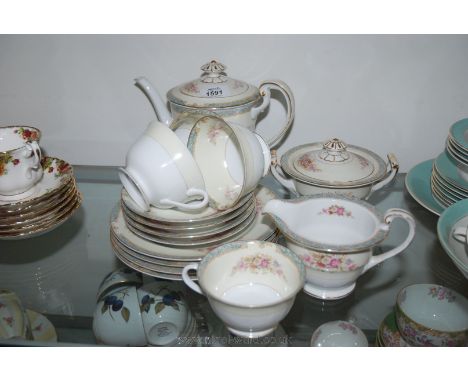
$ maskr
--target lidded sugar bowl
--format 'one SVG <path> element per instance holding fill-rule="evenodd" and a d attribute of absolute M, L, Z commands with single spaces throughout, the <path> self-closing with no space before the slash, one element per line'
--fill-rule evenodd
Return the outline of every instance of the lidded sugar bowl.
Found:
<path fill-rule="evenodd" d="M 287 109 L 287 118 L 284 126 L 276 136 L 266 140 L 270 147 L 275 146 L 290 129 L 294 116 L 295 105 L 293 95 L 287 84 L 279 80 L 267 80 L 262 82 L 258 88 L 243 81 L 228 77 L 225 71 L 226 66 L 214 60 L 201 67 L 202 73 L 201 77 L 170 89 L 167 93 L 167 99 L 169 103 L 171 114 L 166 108 L 165 103 L 151 84 L 145 77 L 140 77 L 135 80 L 135 84 L 146 94 L 153 106 L 159 120 L 168 125 L 175 123 L 182 118 L 187 120 L 187 116 L 193 116 L 194 121 L 187 122 L 189 128 L 204 115 L 215 115 L 224 119 L 227 123 L 244 127 L 254 131 L 257 118 L 268 106 L 270 102 L 270 89 L 278 90 L 285 98 Z M 182 127 L 178 125 L 172 129 Z"/>
<path fill-rule="evenodd" d="M 370 194 L 388 184 L 397 174 L 399 167 L 395 154 L 388 154 L 388 164 L 379 156 L 373 152 L 364 148 L 346 144 L 338 138 L 333 138 L 324 143 L 317 142 L 294 147 L 285 153 L 278 162 L 275 151 L 272 152 L 273 161 L 271 169 L 273 175 L 280 183 L 294 193 L 301 195 L 313 195 L 326 192 L 362 199 L 366 199 Z"/>

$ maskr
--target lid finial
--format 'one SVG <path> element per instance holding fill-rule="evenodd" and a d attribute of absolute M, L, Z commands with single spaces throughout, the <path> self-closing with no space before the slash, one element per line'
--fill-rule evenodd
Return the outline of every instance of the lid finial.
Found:
<path fill-rule="evenodd" d="M 204 73 L 202 76 L 202 82 L 209 83 L 221 83 L 226 81 L 226 75 L 225 71 L 226 67 L 225 65 L 213 59 L 212 61 L 202 66 L 201 69 Z"/>
<path fill-rule="evenodd" d="M 337 138 L 333 138 L 323 144 L 323 148 L 319 155 L 321 159 L 331 162 L 341 162 L 346 161 L 350 157 L 348 152 L 346 150 L 347 146 L 344 142 Z"/>

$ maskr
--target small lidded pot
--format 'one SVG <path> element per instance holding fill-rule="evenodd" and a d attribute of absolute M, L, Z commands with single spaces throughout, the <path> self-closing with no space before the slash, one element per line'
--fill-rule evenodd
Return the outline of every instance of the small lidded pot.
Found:
<path fill-rule="evenodd" d="M 279 165 L 273 152 L 273 161 L 272 172 L 275 178 L 284 186 L 294 193 L 300 195 L 313 195 L 323 193 L 332 193 L 362 199 L 366 199 L 375 191 L 381 188 L 390 182 L 398 172 L 399 166 L 394 154 L 388 154 L 388 165 L 376 154 L 366 149 L 357 146 L 347 145 L 337 137 L 323 143 L 306 144 L 292 148 L 282 156 Z"/>

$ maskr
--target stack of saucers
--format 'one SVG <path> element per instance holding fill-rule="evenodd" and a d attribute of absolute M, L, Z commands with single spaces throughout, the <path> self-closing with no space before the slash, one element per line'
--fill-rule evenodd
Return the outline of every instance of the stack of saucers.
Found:
<path fill-rule="evenodd" d="M 419 164 L 409 171 L 406 181 L 407 188 L 410 193 L 422 206 L 439 215 L 449 206 L 463 199 L 468 198 L 468 119 L 464 119 L 457 122 L 451 126 L 445 146 L 445 150 L 434 159 L 423 162 Z"/>
<path fill-rule="evenodd" d="M 0 239 L 15 239 L 32 237 L 48 232 L 57 227 L 68 219 L 80 205 L 82 200 L 81 194 L 77 189 L 72 167 L 62 159 L 51 157 L 43 157 L 41 163 L 43 174 L 41 178 L 26 195 L 0 196 Z"/>
<path fill-rule="evenodd" d="M 133 200 L 123 188 L 121 196 L 121 202 L 114 210 L 111 217 L 111 243 L 116 255 L 124 264 L 145 274 L 164 279 L 173 280 L 182 280 L 182 270 L 187 264 L 199 261 L 212 249 L 226 242 L 238 240 L 252 240 L 277 241 L 277 231 L 269 216 L 263 216 L 261 212 L 263 205 L 270 200 L 277 197 L 271 190 L 264 186 L 258 186 L 254 192 L 244 197 L 234 207 L 224 210 L 217 210 L 210 207 L 196 211 L 183 211 L 175 209 L 164 209 L 153 207 L 148 211 L 142 210 Z"/>

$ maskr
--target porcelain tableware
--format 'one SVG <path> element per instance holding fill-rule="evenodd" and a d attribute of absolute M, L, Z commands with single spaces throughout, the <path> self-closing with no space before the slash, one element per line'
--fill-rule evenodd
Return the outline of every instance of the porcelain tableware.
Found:
<path fill-rule="evenodd" d="M 132 145 L 127 154 L 125 168 L 119 168 L 119 176 L 123 185 L 132 198 L 141 209 L 148 211 L 151 205 L 161 208 L 170 208 L 175 207 L 186 210 L 194 210 L 206 207 L 208 199 L 202 174 L 189 151 L 171 129 L 157 121 L 153 121 L 142 136 Z"/>
<path fill-rule="evenodd" d="M 203 72 L 202 77 L 173 88 L 166 94 L 170 105 L 171 114 L 167 111 L 165 103 L 151 84 L 145 77 L 140 77 L 135 80 L 135 84 L 144 92 L 151 102 L 160 121 L 168 125 L 173 121 L 176 122 L 180 119 L 190 115 L 202 116 L 216 114 L 230 124 L 241 126 L 254 132 L 257 118 L 261 113 L 267 109 L 270 103 L 270 90 L 280 91 L 286 102 L 287 114 L 285 124 L 277 135 L 267 140 L 269 146 L 276 146 L 291 127 L 294 116 L 295 103 L 292 92 L 284 82 L 279 80 L 267 80 L 262 82 L 258 88 L 245 82 L 228 77 L 225 72 L 226 66 L 217 61 L 213 60 L 200 68 Z"/>
<path fill-rule="evenodd" d="M 459 146 L 464 150 L 468 151 L 468 119 L 463 119 L 459 121 L 458 121 L 452 125 L 449 131 L 449 137 Z"/>
<path fill-rule="evenodd" d="M 396 303 L 396 319 L 399 330 L 406 342 L 413 346 L 466 346 L 468 337 L 468 300 L 453 290 L 436 284 L 413 284 L 401 289 L 397 296 Z"/>
<path fill-rule="evenodd" d="M 467 177 L 462 170 L 458 164 L 444 151 L 435 159 L 434 165 L 438 172 L 448 183 L 465 191 L 468 191 L 468 181 Z"/>
<path fill-rule="evenodd" d="M 43 315 L 35 311 L 26 308 L 26 313 L 28 320 L 30 324 L 32 335 L 34 341 L 49 342 L 57 342 L 58 338 L 55 328 L 51 322 Z"/>
<path fill-rule="evenodd" d="M 301 258 L 306 268 L 306 283 L 303 290 L 312 296 L 323 299 L 336 299 L 344 297 L 353 291 L 358 277 L 376 265 L 404 251 L 412 241 L 415 233 L 415 221 L 411 214 L 404 210 L 396 208 L 390 209 L 383 214 L 370 204 L 361 200 L 332 194 L 321 194 L 312 196 L 301 197 L 293 200 L 271 200 L 265 206 L 262 212 L 270 215 L 286 240 L 287 247 Z M 409 233 L 400 245 L 382 254 L 373 256 L 373 248 L 384 240 L 388 235 L 393 219 L 402 218 L 408 223 Z"/>
<path fill-rule="evenodd" d="M 188 265 L 184 268 L 182 275 L 184 282 L 195 291 L 206 296 L 214 312 L 225 324 L 230 332 L 238 336 L 252 338 L 264 336 L 274 331 L 278 324 L 287 314 L 293 305 L 296 294 L 303 288 L 305 274 L 304 267 L 299 258 L 286 248 L 276 244 L 256 241 L 239 241 L 225 244 L 213 250 L 199 263 Z M 200 284 L 195 283 L 188 275 L 189 270 L 195 270 Z"/>
<path fill-rule="evenodd" d="M 368 198 L 372 193 L 388 184 L 397 174 L 399 166 L 394 154 L 388 154 L 388 165 L 378 155 L 366 149 L 356 146 L 347 145 L 341 140 L 336 137 L 324 143 L 314 143 L 293 147 L 282 156 L 279 165 L 274 152 L 273 159 L 272 174 L 279 182 L 293 193 L 299 195 L 312 195 L 324 193 L 331 193 L 364 199 Z"/>
<path fill-rule="evenodd" d="M 8 126 L 6 127 L 0 127 L 0 195 L 4 196 L 19 197 L 29 196 L 32 191 L 28 191 L 42 178 L 41 155 L 41 150 L 38 144 L 40 137 L 40 132 L 37 128 L 22 126 Z"/>
<path fill-rule="evenodd" d="M 149 344 L 161 346 L 169 345 L 175 342 L 185 328 L 189 318 L 189 309 L 185 300 L 183 292 L 171 283 L 158 281 L 151 283 L 146 283 L 137 290 L 141 314 L 146 335 Z"/>
<path fill-rule="evenodd" d="M 312 335 L 310 345 L 313 347 L 367 347 L 368 343 L 367 338 L 360 328 L 351 323 L 346 321 L 339 320 L 325 323 L 319 326 Z"/>
<path fill-rule="evenodd" d="M 98 343 L 102 343 L 113 346 L 145 346 L 147 341 L 144 329 L 136 287 L 134 286 L 125 286 L 116 289 L 107 294 L 100 299 L 97 304 L 94 312 L 92 325 L 94 334 Z"/>
<path fill-rule="evenodd" d="M 385 318 L 381 323 L 378 329 L 377 339 L 381 342 L 381 346 L 388 347 L 406 347 L 410 346 L 402 337 L 400 333 L 396 321 L 395 312 L 393 309 Z"/>
<path fill-rule="evenodd" d="M 434 160 L 431 159 L 418 164 L 407 173 L 405 180 L 405 185 L 407 190 L 414 200 L 429 211 L 439 216 L 444 210 L 444 209 L 435 199 L 431 191 L 431 177 L 433 164 Z"/>
<path fill-rule="evenodd" d="M 31 337 L 29 322 L 27 318 L 26 313 L 21 302 L 16 294 L 9 290 L 1 289 L 0 292 L 0 338 L 7 339 L 13 338 L 28 339 Z"/>
<path fill-rule="evenodd" d="M 437 232 L 439 240 L 443 248 L 454 264 L 464 276 L 464 277 L 468 279 L 468 246 L 466 242 L 466 227 L 468 226 L 468 199 L 465 199 L 458 202 L 446 209 L 440 217 L 437 223 Z M 460 241 L 460 233 L 465 234 Z"/>
<path fill-rule="evenodd" d="M 269 149 L 259 136 L 245 129 L 229 125 L 219 117 L 206 116 L 197 121 L 190 133 L 187 146 L 194 157 L 203 175 L 210 201 L 210 206 L 219 210 L 225 210 L 237 204 L 241 198 L 250 193 L 257 187 L 259 181 L 268 172 L 271 159 Z"/>
<path fill-rule="evenodd" d="M 141 273 L 137 272 L 131 268 L 125 267 L 121 267 L 106 275 L 99 285 L 97 295 L 97 300 L 99 300 L 104 294 L 108 294 L 110 290 L 126 286 L 133 285 L 139 287 L 143 282 Z"/>

